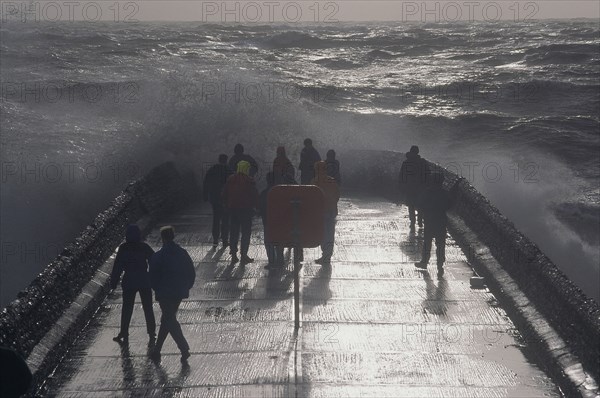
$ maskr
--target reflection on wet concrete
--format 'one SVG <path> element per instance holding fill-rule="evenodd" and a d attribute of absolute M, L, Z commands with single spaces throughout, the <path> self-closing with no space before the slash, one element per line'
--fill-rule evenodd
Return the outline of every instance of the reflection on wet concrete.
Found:
<path fill-rule="evenodd" d="M 197 279 L 189 298 L 182 303 L 179 318 L 190 344 L 192 355 L 187 365 L 180 364 L 178 347 L 168 338 L 159 365 L 147 358 L 145 323 L 140 302 L 136 303 L 128 345 L 120 346 L 111 340 L 118 332 L 121 303 L 120 291 L 110 295 L 47 384 L 44 395 L 66 397 L 297 397 L 525 397 L 558 396 L 557 389 L 544 373 L 525 359 L 513 324 L 488 291 L 470 289 L 469 282 L 471 271 L 460 249 L 448 237 L 446 274 L 437 279 L 435 265 L 429 271 L 418 271 L 412 264 L 421 257 L 422 231 L 409 232 L 407 210 L 374 198 L 342 199 L 337 226 L 335 251 L 331 267 L 323 267 L 313 262 L 320 254 L 319 249 L 305 249 L 302 271 L 302 327 L 300 333 L 294 334 L 293 274 L 289 251 L 284 269 L 267 270 L 260 220 L 255 220 L 249 256 L 257 261 L 246 265 L 232 264 L 228 250 L 212 247 L 209 208 L 197 206 L 161 220 L 161 224 L 175 224 L 179 240 L 196 262 Z M 148 240 L 156 247 L 158 243 L 158 231 L 153 230 Z M 155 303 L 154 309 L 158 319 L 159 309 Z"/>

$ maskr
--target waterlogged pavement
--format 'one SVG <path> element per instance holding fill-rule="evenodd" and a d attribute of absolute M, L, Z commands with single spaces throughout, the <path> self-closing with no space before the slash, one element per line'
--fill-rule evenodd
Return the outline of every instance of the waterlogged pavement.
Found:
<path fill-rule="evenodd" d="M 167 338 L 160 365 L 147 359 L 147 338 L 141 303 L 137 302 L 131 327 L 129 345 L 124 348 L 111 340 L 118 332 L 121 307 L 121 291 L 112 293 L 48 382 L 44 395 L 63 397 L 476 397 L 533 397 L 560 396 L 552 380 L 525 358 L 526 347 L 507 315 L 489 291 L 471 289 L 469 283 L 472 273 L 461 250 L 448 237 L 446 273 L 442 279 L 437 278 L 434 264 L 427 273 L 416 269 L 413 264 L 420 256 L 423 232 L 409 233 L 407 210 L 376 198 L 342 198 L 337 222 L 335 255 L 331 267 L 323 267 L 313 262 L 320 254 L 318 249 L 305 249 L 305 262 L 300 273 L 302 328 L 294 333 L 294 279 L 290 260 L 285 271 L 267 271 L 260 219 L 254 222 L 250 255 L 256 262 L 245 266 L 231 265 L 228 251 L 210 246 L 210 209 L 199 205 L 161 221 L 175 226 L 178 242 L 189 251 L 196 264 L 197 278 L 189 298 L 182 303 L 178 316 L 193 353 L 187 365 L 182 365 L 178 351 L 171 338 Z M 157 249 L 161 243 L 156 228 L 146 240 Z M 158 320 L 161 312 L 155 302 L 154 310 Z"/>

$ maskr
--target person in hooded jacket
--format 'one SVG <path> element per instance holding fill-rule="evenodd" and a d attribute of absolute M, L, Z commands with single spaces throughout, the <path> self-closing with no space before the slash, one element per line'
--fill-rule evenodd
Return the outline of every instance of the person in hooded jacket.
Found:
<path fill-rule="evenodd" d="M 244 160 L 250 164 L 249 174 L 252 178 L 257 174 L 258 170 L 258 165 L 256 161 L 253 157 L 249 155 L 244 153 L 245 150 L 243 145 L 238 143 L 234 148 L 234 155 L 230 159 L 228 163 L 229 169 L 233 172 L 237 171 L 237 166 L 238 162 Z"/>
<path fill-rule="evenodd" d="M 110 284 L 112 289 L 116 288 L 120 278 L 123 273 L 122 285 L 123 297 L 120 332 L 113 340 L 120 343 L 127 343 L 129 327 L 134 307 L 136 293 L 139 293 L 145 317 L 150 347 L 154 344 L 156 324 L 152 306 L 152 296 L 150 280 L 148 269 L 150 260 L 154 253 L 153 249 L 141 239 L 141 231 L 137 225 L 131 223 L 126 230 L 126 242 L 119 246 L 111 275 Z"/>
<path fill-rule="evenodd" d="M 314 166 L 317 161 L 321 161 L 321 158 L 318 152 L 313 146 L 312 140 L 309 138 L 304 139 L 304 147 L 301 151 L 299 169 L 301 173 L 301 184 L 304 185 L 310 184 L 315 175 L 314 172 Z"/>
<path fill-rule="evenodd" d="M 240 240 L 240 231 L 241 233 L 241 264 L 253 263 L 254 259 L 250 258 L 248 254 L 254 209 L 258 207 L 258 192 L 254 180 L 249 174 L 251 166 L 249 162 L 243 160 L 237 163 L 237 172 L 228 178 L 222 193 L 224 202 L 226 203 L 230 216 L 230 253 L 232 258 L 232 262 L 237 262 L 238 241 Z"/>
<path fill-rule="evenodd" d="M 323 241 L 321 245 L 322 255 L 319 259 L 315 260 L 316 263 L 326 265 L 330 264 L 331 258 L 333 254 L 335 231 L 336 217 L 338 213 L 338 209 L 337 205 L 340 197 L 339 185 L 334 178 L 327 175 L 327 166 L 325 161 L 319 161 L 314 164 L 315 176 L 311 183 L 317 186 L 323 191 L 325 199 L 324 230 Z"/>
<path fill-rule="evenodd" d="M 326 160 L 325 160 L 327 167 L 327 175 L 334 178 L 339 185 L 341 185 L 341 181 L 340 164 L 336 157 L 336 153 L 333 149 L 329 149 L 326 154 Z"/>
<path fill-rule="evenodd" d="M 223 203 L 222 198 L 222 192 L 228 177 L 234 173 L 227 165 L 227 155 L 221 154 L 218 159 L 218 163 L 209 168 L 205 176 L 203 186 L 203 200 L 211 203 L 213 213 L 212 228 L 213 246 L 218 246 L 220 237 L 225 249 L 229 244 L 229 216 Z"/>
<path fill-rule="evenodd" d="M 418 221 L 419 227 L 422 227 L 423 219 L 422 214 L 417 205 L 419 198 L 425 189 L 426 185 L 427 176 L 430 172 L 429 167 L 426 160 L 419 155 L 419 149 L 416 145 L 411 147 L 410 151 L 406 155 L 406 159 L 402 164 L 399 178 L 400 190 L 404 195 L 407 206 L 408 205 L 410 224 L 411 229 L 415 229 L 415 222 Z"/>
<path fill-rule="evenodd" d="M 289 184 L 296 184 L 295 175 L 295 171 L 294 167 L 289 159 L 286 154 L 285 148 L 282 146 L 277 147 L 277 155 L 274 160 L 272 169 L 274 180 L 274 185 Z"/>
<path fill-rule="evenodd" d="M 177 319 L 177 313 L 182 300 L 189 297 L 189 290 L 193 287 L 196 275 L 193 261 L 187 251 L 174 242 L 175 234 L 173 226 L 165 226 L 160 229 L 161 238 L 164 246 L 153 255 L 150 261 L 150 275 L 151 285 L 161 309 L 161 322 L 155 346 L 150 353 L 150 359 L 160 361 L 160 352 L 168 334 L 172 337 L 181 353 L 181 361 L 185 363 L 190 356 L 189 345 L 183 334 L 181 327 Z"/>

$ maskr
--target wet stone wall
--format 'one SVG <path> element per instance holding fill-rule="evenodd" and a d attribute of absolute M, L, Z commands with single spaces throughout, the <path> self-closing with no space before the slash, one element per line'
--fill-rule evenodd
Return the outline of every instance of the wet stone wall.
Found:
<path fill-rule="evenodd" d="M 530 301 L 566 342 L 569 348 L 593 374 L 599 375 L 600 349 L 600 309 L 597 302 L 589 298 L 547 257 L 481 194 L 465 180 L 459 182 L 458 197 L 453 210 L 489 249 L 494 257 L 515 281 Z M 405 159 L 405 154 L 391 151 L 355 151 L 343 157 L 353 160 L 351 164 L 344 164 L 345 188 L 382 195 L 393 201 L 398 201 L 399 168 Z M 445 186 L 448 190 L 458 178 L 456 174 L 430 162 L 431 170 L 445 173 Z M 478 254 L 468 247 L 462 247 L 469 260 L 476 265 Z M 511 316 L 519 317 L 520 308 L 513 308 Z M 531 327 L 514 319 L 520 327 Z M 495 292 L 500 298 L 504 292 Z M 459 244 L 461 237 L 455 237 Z"/>
<path fill-rule="evenodd" d="M 12 348 L 20 354 L 23 358 L 27 358 L 71 305 L 96 272 L 113 253 L 122 240 L 127 225 L 143 217 L 147 218 L 150 226 L 152 220 L 193 198 L 198 193 L 192 174 L 181 175 L 172 163 L 165 163 L 152 170 L 144 177 L 128 185 L 113 201 L 108 208 L 97 216 L 90 225 L 51 262 L 0 314 L 0 345 Z M 39 383 L 53 368 L 65 349 L 76 337 L 79 331 L 89 320 L 108 292 L 108 283 L 95 290 L 93 296 L 69 323 L 67 332 L 58 344 L 43 351 L 48 353 L 42 361 L 42 366 L 34 370 L 34 381 Z"/>

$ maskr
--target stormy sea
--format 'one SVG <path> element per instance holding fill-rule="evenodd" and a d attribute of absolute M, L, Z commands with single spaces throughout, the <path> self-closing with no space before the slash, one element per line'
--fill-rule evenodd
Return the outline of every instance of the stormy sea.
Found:
<path fill-rule="evenodd" d="M 0 29 L 1 94 L 0 109 L 2 162 L 0 308 L 7 304 L 60 252 L 127 183 L 164 160 L 174 160 L 200 172 L 222 152 L 231 152 L 237 141 L 244 144 L 247 152 L 269 165 L 278 145 L 284 145 L 296 166 L 304 137 L 311 137 L 323 156 L 328 148 L 336 149 L 344 168 L 344 151 L 355 149 L 385 149 L 405 152 L 416 143 L 424 157 L 462 174 L 590 296 L 599 299 L 600 65 L 600 34 L 598 20 L 547 20 L 516 23 L 493 22 L 445 23 L 357 23 L 273 25 L 178 23 L 4 23 Z"/>

